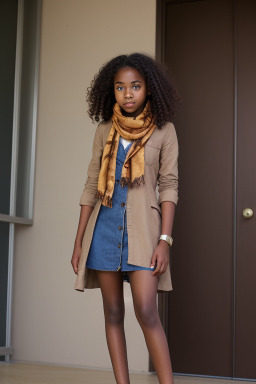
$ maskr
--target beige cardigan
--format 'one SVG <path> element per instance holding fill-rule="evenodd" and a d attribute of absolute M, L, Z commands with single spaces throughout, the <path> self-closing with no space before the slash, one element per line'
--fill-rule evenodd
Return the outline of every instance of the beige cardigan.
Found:
<path fill-rule="evenodd" d="M 158 244 L 160 233 L 161 235 L 161 211 L 160 206 L 163 201 L 171 201 L 177 205 L 178 199 L 178 141 L 174 125 L 169 122 L 160 129 L 155 130 L 145 145 L 145 184 L 128 189 L 126 206 L 127 212 L 128 250 L 128 263 L 144 267 L 150 267 L 153 253 Z M 101 163 L 101 158 L 111 125 L 111 122 L 99 124 L 96 130 L 93 146 L 93 154 L 88 169 L 86 183 L 80 201 L 80 205 L 87 205 L 95 207 L 88 221 L 82 243 L 82 251 L 78 267 L 78 273 L 75 284 L 75 289 L 79 291 L 84 291 L 84 288 L 98 288 L 99 286 L 95 271 L 90 269 L 86 269 L 86 262 L 93 234 L 94 228 L 101 205 L 101 200 L 95 197 L 97 190 L 98 177 Z M 172 290 L 172 286 L 170 268 L 168 267 L 165 273 L 158 277 L 158 291 L 168 291 Z M 156 187 L 158 184 L 158 199 L 156 193 Z"/>

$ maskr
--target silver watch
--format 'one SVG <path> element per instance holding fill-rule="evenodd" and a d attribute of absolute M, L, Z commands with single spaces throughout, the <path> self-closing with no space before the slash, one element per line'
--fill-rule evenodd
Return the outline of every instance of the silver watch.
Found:
<path fill-rule="evenodd" d="M 173 238 L 172 237 L 168 235 L 162 234 L 159 239 L 160 240 L 164 240 L 170 245 L 168 246 L 172 246 L 173 242 Z"/>

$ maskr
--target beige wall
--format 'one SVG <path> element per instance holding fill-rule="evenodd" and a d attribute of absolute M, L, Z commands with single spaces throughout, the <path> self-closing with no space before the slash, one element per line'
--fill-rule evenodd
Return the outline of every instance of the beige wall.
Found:
<path fill-rule="evenodd" d="M 107 368 L 111 367 L 105 340 L 103 312 L 99 289 L 79 293 L 73 289 L 75 278 L 70 262 L 80 209 L 78 204 L 86 175 L 95 127 L 91 123 L 86 113 L 85 91 L 95 73 L 104 62 L 119 54 L 137 51 L 154 54 L 155 38 L 155 0 L 94 0 L 43 0 L 39 97 L 35 188 L 34 223 L 33 227 L 17 226 L 14 273 L 13 332 L 14 360 L 55 363 Z M 142 334 L 134 316 L 129 285 L 125 282 L 126 320 L 126 328 L 130 370 L 148 371 L 148 355 Z"/>

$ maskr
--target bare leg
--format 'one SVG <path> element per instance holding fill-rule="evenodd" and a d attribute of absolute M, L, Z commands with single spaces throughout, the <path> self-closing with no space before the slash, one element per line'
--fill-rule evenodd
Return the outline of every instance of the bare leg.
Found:
<path fill-rule="evenodd" d="M 142 270 L 129 272 L 130 281 L 135 313 L 138 321 L 143 331 L 147 346 L 159 380 L 160 384 L 172 384 L 174 383 L 173 379 L 171 361 L 166 336 L 162 327 L 157 308 L 156 300 L 158 280 L 157 276 L 152 276 L 152 271 Z"/>
<path fill-rule="evenodd" d="M 100 285 L 103 301 L 105 320 L 106 337 L 116 382 L 119 384 L 130 384 L 129 377 L 126 345 L 124 329 L 124 318 L 125 310 L 123 292 L 123 278 L 121 272 L 103 271 L 97 271 L 98 280 Z"/>

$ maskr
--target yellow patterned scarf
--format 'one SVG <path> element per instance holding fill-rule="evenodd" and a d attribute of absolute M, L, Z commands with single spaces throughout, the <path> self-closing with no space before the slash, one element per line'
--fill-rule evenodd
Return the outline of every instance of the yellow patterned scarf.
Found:
<path fill-rule="evenodd" d="M 121 178 L 120 182 L 122 187 L 128 185 L 128 187 L 138 186 L 142 183 L 144 183 L 144 146 L 156 127 L 154 120 L 150 113 L 150 105 L 148 101 L 142 113 L 135 118 L 131 117 L 126 117 L 122 115 L 120 106 L 116 103 L 113 109 L 112 125 L 103 152 L 100 171 L 98 181 L 98 186 L 97 197 L 101 198 L 103 206 L 112 207 L 112 198 L 115 182 L 116 160 L 120 136 L 128 140 L 134 140 L 134 141 L 128 151 L 122 170 Z M 146 120 L 144 116 L 148 116 Z"/>

